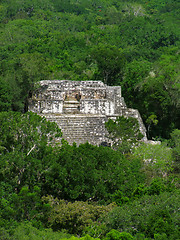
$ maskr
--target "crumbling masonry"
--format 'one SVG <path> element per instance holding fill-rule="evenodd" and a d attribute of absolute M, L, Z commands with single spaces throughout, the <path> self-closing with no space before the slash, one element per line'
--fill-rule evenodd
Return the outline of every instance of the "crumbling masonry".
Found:
<path fill-rule="evenodd" d="M 47 120 L 56 122 L 63 132 L 63 138 L 67 140 L 71 145 L 74 141 L 78 145 L 87 141 L 91 144 L 96 145 L 107 144 L 110 142 L 105 126 L 105 122 L 109 119 L 116 119 L 117 116 L 133 117 L 137 119 L 139 123 L 141 133 L 144 135 L 144 141 L 147 141 L 145 128 L 138 110 L 127 108 L 124 99 L 121 95 L 121 86 L 108 86 L 100 81 L 80 81 L 58 80 L 44 80 L 39 82 L 39 86 L 38 90 L 34 92 L 31 99 L 29 99 L 29 110 L 45 117 Z"/>

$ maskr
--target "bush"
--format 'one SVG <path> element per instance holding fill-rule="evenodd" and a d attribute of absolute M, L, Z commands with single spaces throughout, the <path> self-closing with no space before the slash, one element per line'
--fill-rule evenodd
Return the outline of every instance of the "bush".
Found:
<path fill-rule="evenodd" d="M 109 137 L 112 139 L 113 143 L 113 147 L 123 153 L 127 153 L 131 151 L 132 149 L 133 148 L 139 144 L 139 142 L 137 142 L 143 138 L 143 136 L 139 129 L 139 125 L 138 120 L 132 117 L 127 118 L 123 116 L 120 116 L 122 117 L 118 117 L 114 122 L 112 119 L 107 120 L 109 121 L 105 123 L 105 126 L 107 130 L 109 133 Z"/>
<path fill-rule="evenodd" d="M 116 230 L 112 229 L 108 234 L 107 232 L 107 236 L 106 234 L 105 240 L 133 240 L 133 236 L 130 234 L 126 232 L 121 232 L 121 233 Z"/>
<path fill-rule="evenodd" d="M 57 231 L 59 230 L 66 229 L 69 233 L 74 234 L 80 234 L 84 231 L 86 231 L 86 228 L 92 224 L 97 223 L 95 222 L 99 221 L 102 216 L 107 215 L 108 212 L 112 210 L 113 206 L 113 204 L 112 204 L 105 206 L 100 206 L 94 203 L 82 202 L 83 201 L 68 202 L 64 200 L 60 200 L 52 198 L 53 197 L 48 196 L 43 198 L 46 204 L 47 202 L 51 207 L 50 211 L 48 215 L 47 226 L 52 228 L 52 229 Z"/>
<path fill-rule="evenodd" d="M 47 240 L 52 239 L 50 240 L 68 239 L 72 236 L 71 235 L 63 232 L 53 232 L 52 229 L 38 229 L 34 227 L 33 227 L 31 222 L 23 222 L 25 223 L 20 223 L 15 226 L 11 227 L 10 230 L 7 230 L 2 228 L 0 231 L 0 240 L 31 240 L 29 239 L 36 240 Z"/>
<path fill-rule="evenodd" d="M 176 129 L 171 133 L 171 142 L 172 148 L 173 160 L 174 172 L 177 174 L 179 174 L 180 170 L 180 130 Z"/>
<path fill-rule="evenodd" d="M 132 157 L 127 158 L 121 153 L 106 147 L 101 147 L 93 146 L 87 143 L 83 144 L 78 147 L 74 144 L 72 147 L 65 142 L 60 149 L 55 152 L 53 161 L 51 165 L 48 169 L 48 171 L 44 171 L 44 180 L 43 184 L 44 194 L 52 195 L 56 197 L 70 201 L 74 200 L 85 201 L 89 200 L 107 202 L 112 200 L 112 195 L 117 189 L 127 194 L 130 194 L 137 184 L 144 181 L 144 175 L 141 170 L 142 166 L 141 162 L 138 158 Z M 49 156 L 47 160 L 44 160 L 45 162 L 49 161 Z"/>
<path fill-rule="evenodd" d="M 114 229 L 123 232 L 127 232 L 135 236 L 138 233 L 142 233 L 147 237 L 154 238 L 154 234 L 167 234 L 168 239 L 177 240 L 179 232 L 180 226 L 179 222 L 180 216 L 179 209 L 180 193 L 178 189 L 177 191 L 169 193 L 165 192 L 160 194 L 161 195 L 143 196 L 141 199 L 134 201 L 130 204 L 126 204 L 120 207 L 116 207 L 109 213 L 108 217 L 104 220 L 106 224 L 108 230 Z"/>
<path fill-rule="evenodd" d="M 168 147 L 167 147 L 165 143 L 163 143 L 161 144 L 154 145 L 150 144 L 142 144 L 138 147 L 134 149 L 133 155 L 140 158 L 145 162 L 144 165 L 144 170 L 150 181 L 152 177 L 162 177 L 168 176 L 168 175 L 172 170 L 172 150 Z"/>

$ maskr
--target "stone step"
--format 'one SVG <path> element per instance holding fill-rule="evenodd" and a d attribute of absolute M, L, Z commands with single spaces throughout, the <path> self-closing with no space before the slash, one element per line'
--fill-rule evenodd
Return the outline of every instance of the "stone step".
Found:
<path fill-rule="evenodd" d="M 106 139 L 106 135 L 105 137 L 106 131 L 104 125 L 106 118 L 102 116 L 96 115 L 98 116 L 84 115 L 80 114 L 75 116 L 71 113 L 71 115 L 65 114 L 67 115 L 54 115 L 54 117 L 50 116 L 45 118 L 51 121 L 55 121 L 59 126 L 63 134 L 63 138 L 65 139 L 71 144 L 74 142 L 78 143 L 76 144 L 84 143 L 88 141 L 89 143 L 93 144 L 96 142 L 100 143 Z"/>
<path fill-rule="evenodd" d="M 81 111 L 79 111 L 80 107 L 80 103 L 78 101 L 72 100 L 68 100 L 70 101 L 64 101 L 63 108 L 63 113 L 66 114 L 71 114 L 75 113 L 73 114 L 77 114 Z"/>

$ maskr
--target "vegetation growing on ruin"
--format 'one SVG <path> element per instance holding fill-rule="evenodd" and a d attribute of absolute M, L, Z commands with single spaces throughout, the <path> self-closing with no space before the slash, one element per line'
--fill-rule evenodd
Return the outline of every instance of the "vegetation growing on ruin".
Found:
<path fill-rule="evenodd" d="M 180 225 L 179 204 L 180 132 L 179 127 L 180 120 L 179 47 L 180 25 L 179 16 L 180 2 L 173 0 L 166 1 L 160 0 L 128 0 L 124 1 L 118 0 L 0 0 L 0 240 L 43 239 L 72 239 L 91 240 L 95 238 L 108 240 L 135 239 L 177 240 L 179 236 Z M 163 139 L 162 145 L 147 145 L 141 144 L 132 150 L 127 140 L 124 146 L 120 140 L 116 151 L 108 147 L 93 146 L 87 143 L 79 146 L 70 146 L 65 140 L 60 147 L 57 143 L 61 133 L 56 124 L 48 122 L 35 114 L 27 113 L 27 100 L 35 87 L 35 83 L 44 79 L 95 80 L 101 80 L 109 85 L 121 85 L 124 97 L 128 107 L 137 108 L 140 112 L 147 129 L 149 139 Z M 117 135 L 113 132 L 120 127 L 111 122 L 108 127 L 113 136 L 122 139 L 128 133 Z M 131 135 L 133 140 L 133 134 L 137 137 L 139 133 L 133 132 Z"/>

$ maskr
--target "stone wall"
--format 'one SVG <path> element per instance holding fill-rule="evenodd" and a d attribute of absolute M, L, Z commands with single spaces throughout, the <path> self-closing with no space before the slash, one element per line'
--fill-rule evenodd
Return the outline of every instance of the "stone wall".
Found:
<path fill-rule="evenodd" d="M 144 136 L 144 140 L 147 141 L 145 128 L 138 110 L 127 108 L 124 99 L 121 95 L 121 86 L 116 86 L 110 87 L 100 81 L 80 81 L 58 80 L 44 80 L 39 82 L 39 87 L 33 94 L 31 99 L 29 99 L 29 111 L 35 112 L 40 115 L 45 116 L 47 120 L 56 122 L 62 130 L 64 138 L 71 144 L 75 142 L 78 144 L 88 142 L 95 145 L 99 145 L 105 142 L 109 142 L 104 124 L 109 118 L 114 119 L 119 116 L 132 117 L 136 118 L 139 122 L 140 130 Z"/>

